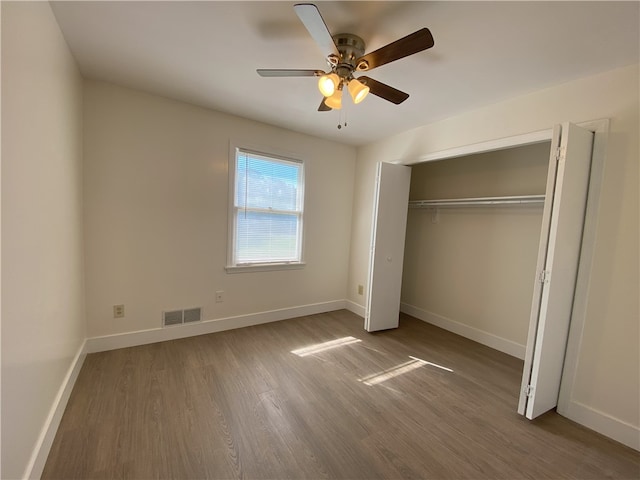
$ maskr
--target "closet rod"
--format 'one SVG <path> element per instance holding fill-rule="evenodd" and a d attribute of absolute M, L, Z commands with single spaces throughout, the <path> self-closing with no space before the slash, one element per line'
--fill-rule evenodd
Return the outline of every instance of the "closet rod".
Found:
<path fill-rule="evenodd" d="M 543 204 L 545 199 L 545 195 L 525 195 L 523 196 L 480 197 L 474 198 L 444 199 L 424 200 L 409 201 L 409 208 L 415 208 L 453 207 L 466 206 L 518 205 L 533 204 Z"/>

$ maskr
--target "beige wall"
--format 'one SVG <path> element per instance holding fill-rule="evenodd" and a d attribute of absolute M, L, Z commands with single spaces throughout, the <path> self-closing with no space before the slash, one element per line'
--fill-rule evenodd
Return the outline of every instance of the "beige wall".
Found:
<path fill-rule="evenodd" d="M 163 310 L 197 306 L 203 307 L 203 319 L 210 320 L 327 302 L 344 300 L 347 282 L 355 160 L 355 148 L 341 145 L 182 103 L 104 83 L 86 81 L 84 108 L 86 296 L 89 337 L 158 328 Z M 285 152 L 305 161 L 305 193 L 304 268 L 299 270 L 227 274 L 225 270 L 227 254 L 227 212 L 229 139 L 255 147 Z M 125 304 L 125 319 L 113 319 L 112 308 L 116 304 Z M 224 303 L 215 303 L 215 291 L 225 291 Z"/>
<path fill-rule="evenodd" d="M 81 123 L 82 80 L 47 2 L 2 2 L 2 348 L 2 478 L 20 478 L 25 472 L 58 392 L 85 338 L 85 326 L 83 304 Z"/>
<path fill-rule="evenodd" d="M 544 142 L 485 153 L 468 155 L 439 161 L 425 162 L 412 165 L 410 200 L 460 198 L 544 194 L 550 153 L 550 142 Z"/>
<path fill-rule="evenodd" d="M 576 354 L 575 380 L 569 393 L 571 412 L 580 412 L 580 422 L 637 445 L 640 409 L 639 306 L 638 301 L 639 281 L 639 216 L 638 183 L 639 133 L 638 64 L 554 87 L 492 105 L 391 137 L 358 149 L 349 286 L 349 299 L 361 305 L 364 301 L 353 286 L 365 281 L 367 273 L 367 254 L 370 235 L 375 161 L 412 162 L 421 155 L 479 142 L 542 130 L 564 121 L 580 122 L 604 118 L 612 119 L 606 150 L 606 160 L 598 207 L 593 260 L 590 272 L 583 332 Z"/>
<path fill-rule="evenodd" d="M 495 337 L 494 342 L 505 340 L 509 346 L 503 349 L 522 358 L 525 349 L 542 216 L 542 205 L 536 206 L 508 206 L 439 208 L 435 218 L 433 209 L 409 209 L 402 290 L 402 303 L 420 312 L 420 318 L 460 324 Z M 545 192 L 550 143 L 545 143 L 415 165 L 412 169 L 410 200 L 541 194 Z"/>

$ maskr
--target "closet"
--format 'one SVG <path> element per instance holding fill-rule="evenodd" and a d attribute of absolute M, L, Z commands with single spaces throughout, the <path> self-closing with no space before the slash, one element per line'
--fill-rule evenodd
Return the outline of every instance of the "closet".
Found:
<path fill-rule="evenodd" d="M 407 313 L 522 359 L 524 355 L 530 314 L 532 290 L 542 218 L 550 142 L 543 143 L 419 164 L 412 167 L 402 284 L 401 309 Z"/>
<path fill-rule="evenodd" d="M 379 164 L 376 182 L 369 273 L 365 313 L 365 328 L 370 331 L 396 327 L 401 303 L 403 311 L 524 359 L 523 379 L 518 412 L 532 419 L 557 405 L 577 275 L 586 206 L 594 133 L 567 123 L 536 137 L 535 141 L 498 146 L 500 142 L 465 154 L 444 156 L 440 161 L 422 165 Z"/>

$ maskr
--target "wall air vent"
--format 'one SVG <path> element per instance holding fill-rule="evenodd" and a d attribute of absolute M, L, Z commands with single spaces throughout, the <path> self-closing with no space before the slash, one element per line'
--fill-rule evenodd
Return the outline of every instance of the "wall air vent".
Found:
<path fill-rule="evenodd" d="M 162 323 L 163 327 L 183 324 L 188 323 L 201 322 L 202 307 L 193 307 L 187 309 L 168 311 L 162 311 Z"/>
<path fill-rule="evenodd" d="M 168 326 L 182 324 L 183 322 L 183 310 L 177 310 L 173 311 L 167 311 L 163 312 L 163 326 Z"/>
<path fill-rule="evenodd" d="M 197 308 L 193 308 L 185 309 L 183 312 L 183 323 L 188 323 L 197 322 L 201 321 L 201 309 L 202 308 L 198 307 Z"/>

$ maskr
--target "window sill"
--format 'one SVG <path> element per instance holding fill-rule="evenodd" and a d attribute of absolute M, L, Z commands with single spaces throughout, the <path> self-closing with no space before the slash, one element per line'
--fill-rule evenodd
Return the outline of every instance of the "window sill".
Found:
<path fill-rule="evenodd" d="M 270 271 L 291 270 L 302 269 L 307 264 L 304 262 L 291 262 L 289 263 L 281 263 L 259 264 L 240 265 L 232 266 L 226 266 L 225 269 L 227 273 L 236 273 L 253 272 Z"/>

